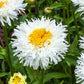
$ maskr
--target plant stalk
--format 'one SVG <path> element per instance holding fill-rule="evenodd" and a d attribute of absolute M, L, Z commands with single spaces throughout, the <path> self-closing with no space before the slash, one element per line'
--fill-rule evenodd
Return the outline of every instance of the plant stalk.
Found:
<path fill-rule="evenodd" d="M 44 69 L 42 69 L 41 72 L 41 78 L 39 84 L 43 84 L 44 74 Z"/>
<path fill-rule="evenodd" d="M 7 58 L 6 56 L 8 64 L 10 68 L 11 74 L 12 75 L 13 75 L 13 71 L 11 58 L 9 45 L 8 38 L 7 25 L 6 23 L 5 26 L 3 28 L 5 41 L 6 47 L 6 51 L 7 53 L 6 54 Z"/>

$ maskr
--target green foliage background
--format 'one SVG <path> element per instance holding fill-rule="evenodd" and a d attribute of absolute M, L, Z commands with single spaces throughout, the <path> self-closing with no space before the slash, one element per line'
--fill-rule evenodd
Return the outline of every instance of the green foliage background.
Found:
<path fill-rule="evenodd" d="M 26 81 L 29 83 L 27 84 L 42 84 L 39 82 L 41 79 L 41 77 L 43 77 L 43 83 L 46 84 L 76 84 L 76 78 L 74 72 L 76 64 L 77 58 L 79 55 L 80 57 L 81 49 L 79 48 L 79 44 L 80 36 L 84 35 L 84 21 L 81 19 L 83 16 L 84 15 L 80 16 L 81 12 L 79 12 L 75 13 L 76 9 L 77 11 L 78 6 L 74 6 L 71 0 L 39 0 L 32 4 L 28 4 L 26 8 L 25 7 L 26 13 L 22 15 L 20 15 L 18 16 L 18 20 L 16 20 L 12 21 L 12 26 L 7 26 L 7 30 L 9 34 L 9 41 L 8 39 L 10 54 L 11 54 L 12 66 L 13 73 L 17 72 L 21 72 L 23 75 L 27 75 L 28 77 Z M 31 69 L 33 68 L 28 67 L 24 67 L 23 64 L 20 64 L 18 58 L 13 56 L 13 50 L 10 44 L 11 36 L 11 34 L 16 26 L 20 24 L 20 22 L 24 22 L 27 19 L 31 21 L 31 18 L 41 18 L 42 16 L 56 20 L 56 24 L 62 21 L 64 25 L 67 25 L 68 35 L 66 39 L 69 43 L 70 46 L 64 60 L 63 60 L 56 65 L 54 65 L 54 64 L 49 67 L 48 68 L 46 71 L 41 71 L 39 70 L 41 69 L 35 70 Z M 11 72 L 10 74 L 10 69 L 7 56 L 6 55 L 6 48 L 1 46 L 0 47 L 0 60 L 2 61 L 0 65 L 0 83 L 3 84 L 8 84 L 9 78 L 10 80 Z M 45 7 L 51 7 L 49 8 L 53 11 L 49 14 L 45 13 L 44 11 Z M 45 74 L 43 75 L 42 76 L 42 72 Z M 25 1 L 24 2 L 25 4 Z"/>

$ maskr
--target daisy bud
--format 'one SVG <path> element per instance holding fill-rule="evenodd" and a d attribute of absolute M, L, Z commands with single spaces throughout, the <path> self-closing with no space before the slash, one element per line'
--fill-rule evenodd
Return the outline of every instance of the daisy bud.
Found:
<path fill-rule="evenodd" d="M 26 3 L 30 4 L 34 4 L 36 0 L 25 0 Z"/>
<path fill-rule="evenodd" d="M 44 10 L 44 12 L 47 14 L 49 14 L 53 11 L 48 7 L 47 6 Z"/>

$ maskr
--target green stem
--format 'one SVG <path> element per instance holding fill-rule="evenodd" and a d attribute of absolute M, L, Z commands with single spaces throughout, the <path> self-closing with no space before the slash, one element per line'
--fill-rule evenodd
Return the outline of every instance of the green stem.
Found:
<path fill-rule="evenodd" d="M 70 44 L 70 28 L 68 24 L 67 23 L 68 29 L 68 41 Z M 67 3 L 67 22 L 69 19 L 69 4 Z M 67 2 L 67 0 L 65 1 Z"/>
<path fill-rule="evenodd" d="M 72 84 L 72 74 L 71 65 L 69 68 L 70 77 L 69 82 L 70 80 L 70 84 Z"/>
<path fill-rule="evenodd" d="M 38 2 L 37 0 L 36 0 L 35 4 L 36 12 L 36 17 L 38 17 L 39 13 L 39 9 L 37 1 Z"/>
<path fill-rule="evenodd" d="M 66 20 L 65 11 L 65 0 L 63 0 L 63 6 L 64 4 L 63 9 L 63 15 L 64 25 Z"/>
<path fill-rule="evenodd" d="M 31 18 L 31 14 L 32 16 L 31 11 L 31 4 L 28 5 L 28 9 L 29 15 L 28 13 L 29 17 L 30 18 Z"/>
<path fill-rule="evenodd" d="M 39 84 L 43 84 L 44 74 L 44 69 L 42 69 L 41 72 L 41 78 Z"/>
<path fill-rule="evenodd" d="M 78 36 L 79 37 L 78 33 L 79 31 L 77 27 L 77 22 L 75 16 L 74 7 L 73 6 L 73 2 L 71 6 L 72 8 L 72 13 L 74 20 L 75 25 L 77 32 L 76 32 Z"/>
<path fill-rule="evenodd" d="M 68 73 L 65 66 L 63 62 L 61 62 L 61 67 L 62 65 L 63 69 L 68 76 Z"/>
<path fill-rule="evenodd" d="M 28 71 L 27 73 L 28 67 L 24 67 L 25 73 L 27 76 L 27 82 L 31 81 L 30 80 L 28 76 Z"/>
<path fill-rule="evenodd" d="M 12 62 L 11 59 L 9 46 L 8 39 L 7 26 L 7 24 L 5 24 L 5 26 L 3 28 L 5 41 L 6 46 L 6 50 L 7 54 L 6 52 L 7 57 L 7 61 L 10 68 L 11 74 L 12 76 L 13 74 Z"/>

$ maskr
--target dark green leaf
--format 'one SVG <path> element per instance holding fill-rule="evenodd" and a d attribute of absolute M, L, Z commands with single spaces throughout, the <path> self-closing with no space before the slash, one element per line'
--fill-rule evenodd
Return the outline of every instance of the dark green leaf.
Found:
<path fill-rule="evenodd" d="M 9 74 L 7 73 L 0 73 L 0 77 L 4 77 L 5 76 Z"/>
<path fill-rule="evenodd" d="M 74 17 L 72 16 L 71 16 L 66 23 L 69 25 L 70 24 L 74 21 Z M 79 12 L 75 14 L 75 19 L 76 19 L 80 16 L 81 12 Z"/>
<path fill-rule="evenodd" d="M 48 74 L 44 76 L 44 80 L 43 81 L 44 83 L 48 81 L 53 78 L 57 79 L 69 77 L 69 76 L 64 73 L 54 72 L 52 73 L 48 73 Z"/>
<path fill-rule="evenodd" d="M 50 7 L 50 9 L 59 8 L 57 7 L 62 7 L 63 6 L 62 3 L 54 3 L 56 4 L 52 4 Z"/>

